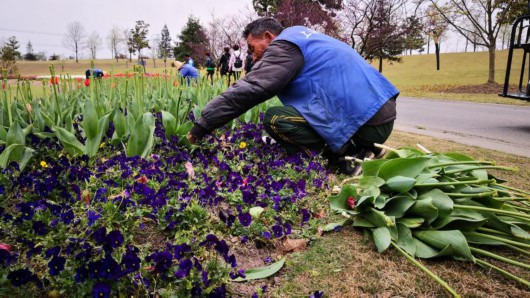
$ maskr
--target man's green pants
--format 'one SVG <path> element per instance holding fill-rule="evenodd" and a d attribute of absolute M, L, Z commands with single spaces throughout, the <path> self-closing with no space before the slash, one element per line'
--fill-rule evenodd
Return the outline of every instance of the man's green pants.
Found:
<path fill-rule="evenodd" d="M 326 145 L 324 140 L 292 106 L 279 106 L 270 108 L 266 111 L 263 122 L 265 129 L 270 136 L 275 140 L 291 155 L 303 150 L 308 156 L 313 152 L 318 153 L 322 152 Z M 360 148 L 371 149 L 375 143 L 383 144 L 387 140 L 391 133 L 393 128 L 393 120 L 392 122 L 375 126 L 362 126 L 351 139 L 356 147 Z M 347 149 L 345 147 L 334 154 L 342 154 Z"/>

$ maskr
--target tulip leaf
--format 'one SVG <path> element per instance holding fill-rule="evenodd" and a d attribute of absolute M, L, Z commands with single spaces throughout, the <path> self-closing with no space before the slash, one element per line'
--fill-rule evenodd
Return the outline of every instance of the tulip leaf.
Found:
<path fill-rule="evenodd" d="M 147 157 L 151 151 L 154 141 L 155 121 L 153 115 L 149 112 L 145 112 L 142 116 L 138 118 L 132 131 L 129 139 L 127 145 L 127 156 L 139 156 L 143 158 Z"/>
<path fill-rule="evenodd" d="M 380 160 L 376 160 L 366 161 L 361 164 L 363 176 L 377 176 L 377 174 L 381 166 L 387 162 L 387 160 L 379 159 Z"/>
<path fill-rule="evenodd" d="M 406 192 L 413 188 L 415 183 L 416 183 L 416 179 L 408 177 L 400 176 L 394 176 L 387 180 L 385 185 L 391 190 L 400 193 Z"/>
<path fill-rule="evenodd" d="M 10 162 L 14 161 L 18 163 L 20 170 L 24 170 L 23 169 L 31 157 L 33 156 L 34 150 L 25 146 L 21 144 L 12 144 L 3 150 L 3 151 L 0 155 L 0 166 L 5 169 L 9 164 Z"/>
<path fill-rule="evenodd" d="M 365 219 L 359 216 L 357 216 L 353 218 L 353 224 L 351 224 L 355 227 L 373 228 L 377 227 L 376 226 Z"/>
<path fill-rule="evenodd" d="M 431 246 L 442 251 L 450 249 L 452 251 L 450 255 L 454 257 L 468 259 L 466 260 L 476 261 L 471 253 L 471 252 L 466 239 L 462 232 L 458 230 L 445 230 L 441 231 L 435 230 L 426 230 L 424 231 L 417 231 L 413 233 L 414 237 Z"/>
<path fill-rule="evenodd" d="M 177 127 L 177 119 L 169 112 L 165 111 L 161 111 L 162 115 L 162 120 L 165 132 L 166 139 L 168 139 L 168 140 L 173 136 L 177 135 L 176 129 Z"/>
<path fill-rule="evenodd" d="M 437 208 L 438 217 L 443 218 L 450 214 L 453 209 L 454 202 L 449 196 L 442 191 L 438 189 L 433 189 L 419 196 L 418 199 L 419 200 L 429 199 L 432 203 L 433 206 Z"/>
<path fill-rule="evenodd" d="M 75 156 L 76 155 L 82 155 L 86 153 L 85 146 L 76 138 L 74 134 L 67 130 L 63 128 L 59 127 L 54 127 L 52 128 L 55 132 L 56 136 L 59 140 L 63 146 L 66 151 L 71 155 Z"/>
<path fill-rule="evenodd" d="M 389 229 L 386 227 L 380 227 L 373 229 L 372 232 L 373 239 L 379 253 L 381 253 L 387 249 L 390 245 L 392 240 L 391 237 Z"/>
<path fill-rule="evenodd" d="M 25 145 L 25 139 L 23 131 L 20 126 L 19 122 L 18 121 L 14 121 L 11 125 L 7 133 L 6 138 L 6 145 L 9 146 L 13 144 L 18 144 Z"/>
<path fill-rule="evenodd" d="M 397 222 L 406 226 L 409 228 L 416 228 L 421 226 L 425 221 L 425 219 L 421 218 L 400 218 L 396 220 Z"/>
<path fill-rule="evenodd" d="M 341 227 L 346 224 L 349 219 L 345 219 L 345 220 L 338 222 L 330 223 L 324 226 L 323 229 L 324 232 L 328 232 L 333 230 L 337 228 L 337 227 Z"/>
<path fill-rule="evenodd" d="M 412 233 L 410 229 L 405 225 L 401 223 L 397 223 L 398 239 L 396 243 L 399 246 L 409 254 L 409 255 L 414 256 L 416 251 L 416 246 L 413 240 Z"/>
<path fill-rule="evenodd" d="M 285 262 L 286 258 L 282 258 L 282 259 L 270 265 L 263 267 L 259 267 L 246 270 L 245 271 L 245 276 L 247 276 L 243 278 L 239 277 L 231 281 L 236 282 L 243 282 L 251 280 L 261 279 L 266 278 L 274 274 L 280 270 L 283 266 Z"/>
<path fill-rule="evenodd" d="M 386 161 L 379 169 L 377 176 L 383 179 L 388 182 L 390 178 L 398 176 L 402 176 L 411 178 L 415 178 L 417 176 L 426 169 L 427 162 L 430 160 L 426 157 L 418 157 L 416 158 L 403 158 L 388 160 L 383 160 Z"/>
<path fill-rule="evenodd" d="M 376 176 L 365 176 L 363 175 L 359 180 L 359 188 L 364 189 L 366 189 L 372 187 L 379 187 L 385 184 L 385 181 L 382 179 Z"/>
<path fill-rule="evenodd" d="M 396 218 L 400 218 L 404 216 L 404 215 L 410 207 L 414 205 L 415 201 L 412 197 L 405 195 L 397 195 L 399 196 L 392 197 L 386 205 L 385 208 L 385 213 L 390 216 L 395 216 Z"/>

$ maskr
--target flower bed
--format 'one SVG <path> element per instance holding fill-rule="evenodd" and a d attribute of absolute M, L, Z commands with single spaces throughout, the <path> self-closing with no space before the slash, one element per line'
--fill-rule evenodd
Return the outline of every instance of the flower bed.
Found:
<path fill-rule="evenodd" d="M 22 172 L 17 171 L 16 166 L 5 169 L 0 177 L 2 186 L 0 237 L 11 249 L 0 248 L 1 271 L 7 279 L 0 279 L 0 295 L 14 293 L 33 296 L 56 292 L 68 296 L 81 296 L 91 293 L 99 297 L 120 294 L 132 295 L 169 294 L 180 296 L 226 295 L 226 282 L 244 275 L 228 243 L 241 243 L 258 240 L 263 243 L 272 243 L 284 237 L 302 238 L 303 226 L 308 227 L 312 212 L 321 208 L 307 197 L 326 187 L 326 173 L 318 159 L 303 159 L 299 157 L 285 157 L 278 146 L 263 143 L 260 126 L 244 124 L 232 133 L 224 132 L 208 139 L 205 148 L 191 152 L 178 147 L 176 138 L 166 139 L 161 122 L 157 119 L 153 152 L 148 158 L 128 157 L 112 145 L 105 145 L 99 157 L 91 160 L 84 156 L 72 159 L 51 153 L 61 148 L 54 143 L 32 138 L 32 148 L 42 148 L 35 163 Z M 112 127 L 106 135 L 112 135 Z"/>

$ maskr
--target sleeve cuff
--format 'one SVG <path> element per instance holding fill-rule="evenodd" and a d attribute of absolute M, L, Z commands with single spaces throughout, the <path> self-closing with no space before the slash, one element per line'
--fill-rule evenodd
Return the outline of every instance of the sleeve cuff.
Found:
<path fill-rule="evenodd" d="M 190 134 L 194 136 L 197 140 L 202 139 L 207 133 L 208 135 L 208 130 L 203 127 L 197 123 L 194 123 L 194 125 L 190 131 Z"/>

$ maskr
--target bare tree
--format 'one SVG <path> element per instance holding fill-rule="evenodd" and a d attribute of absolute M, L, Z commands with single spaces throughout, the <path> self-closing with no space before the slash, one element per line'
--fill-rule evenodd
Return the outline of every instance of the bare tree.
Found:
<path fill-rule="evenodd" d="M 125 42 L 125 46 L 126 50 L 129 54 L 129 62 L 133 61 L 132 60 L 132 53 L 133 55 L 136 51 L 133 45 L 130 41 L 132 37 L 132 34 L 130 30 L 126 29 L 125 29 L 122 34 L 123 39 Z"/>
<path fill-rule="evenodd" d="M 114 26 L 109 33 L 107 37 L 107 44 L 109 48 L 111 51 L 112 58 L 116 58 L 116 62 L 118 62 L 119 54 L 118 55 L 120 45 L 123 41 L 123 38 L 120 27 Z"/>
<path fill-rule="evenodd" d="M 495 51 L 497 38 L 502 24 L 506 23 L 511 6 L 518 1 L 514 0 L 448 0 L 444 1 L 436 0 L 430 0 L 434 7 L 449 25 L 453 27 L 456 31 L 470 41 L 476 37 L 477 39 L 477 45 L 487 47 L 489 52 L 488 84 L 495 81 Z"/>
<path fill-rule="evenodd" d="M 424 13 L 424 23 L 425 33 L 429 36 L 429 40 L 432 38 L 435 45 L 436 65 L 438 71 L 440 68 L 440 47 L 441 41 L 445 36 L 447 32 L 448 25 L 441 14 L 433 5 L 429 5 Z M 427 53 L 429 53 L 429 46 L 430 42 L 428 41 L 428 49 Z"/>
<path fill-rule="evenodd" d="M 76 63 L 78 63 L 78 53 L 83 42 L 86 37 L 86 32 L 84 28 L 80 22 L 76 21 L 67 25 L 66 32 L 63 38 L 63 45 L 68 48 L 75 52 Z"/>
<path fill-rule="evenodd" d="M 410 24 L 407 20 L 416 19 L 417 5 L 410 3 L 405 0 L 346 0 L 344 3 L 344 8 L 339 17 L 342 25 L 347 34 L 352 46 L 364 57 L 369 60 L 375 59 L 379 60 L 379 69 L 382 70 L 382 60 L 395 61 L 400 61 L 400 54 L 407 48 L 406 39 L 413 36 L 415 40 L 420 32 L 413 32 L 416 28 Z"/>
<path fill-rule="evenodd" d="M 158 55 L 159 57 L 159 47 L 156 45 L 159 45 L 161 40 L 160 35 L 157 34 L 151 41 L 152 46 L 151 47 L 151 51 L 153 62 L 153 67 L 156 68 L 156 59 Z"/>
<path fill-rule="evenodd" d="M 86 44 L 88 49 L 89 49 L 91 57 L 91 59 L 96 59 L 96 55 L 98 48 L 100 48 L 102 44 L 102 40 L 98 33 L 94 31 L 89 36 Z"/>

